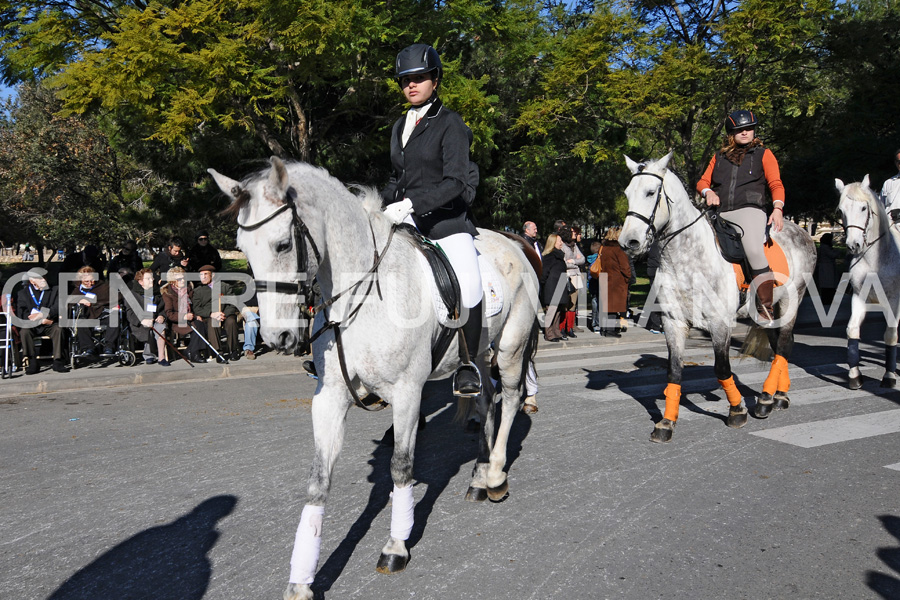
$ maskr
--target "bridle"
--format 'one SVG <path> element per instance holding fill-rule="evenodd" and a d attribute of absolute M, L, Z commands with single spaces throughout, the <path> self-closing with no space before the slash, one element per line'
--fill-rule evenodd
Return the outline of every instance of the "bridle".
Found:
<path fill-rule="evenodd" d="M 377 270 L 392 241 L 397 225 L 392 225 L 384 248 L 379 254 L 372 221 L 368 220 L 373 243 L 373 265 L 357 282 L 326 300 L 311 308 L 309 312 L 313 315 L 325 309 L 326 323 L 309 340 L 310 345 L 328 330 L 333 330 L 340 367 L 346 385 L 357 405 L 369 411 L 381 410 L 388 405 L 382 400 L 373 404 L 363 403 L 352 384 L 347 370 L 341 335 L 341 321 L 333 321 L 328 318 L 327 311 L 337 300 L 348 293 L 356 290 L 359 286 L 368 281 L 368 286 L 359 303 L 345 315 L 344 321 L 349 321 L 358 313 L 374 285 L 381 299 L 380 285 L 377 278 Z M 254 286 L 264 288 L 264 291 L 294 295 L 298 296 L 298 306 L 308 297 L 311 288 L 308 275 L 308 256 L 306 246 L 308 241 L 318 265 L 322 263 L 321 254 L 305 223 L 299 216 L 295 206 L 293 187 L 289 188 L 285 195 L 284 204 L 265 217 L 250 225 L 238 223 L 238 228 L 247 231 L 253 231 L 268 223 L 287 210 L 291 211 L 293 242 L 296 248 L 298 271 L 304 275 L 301 281 L 292 282 L 259 280 L 253 279 Z M 301 341 L 306 339 L 306 329 L 301 328 Z M 247 193 L 242 190 L 231 190 L 235 198 L 240 193 Z"/>
<path fill-rule="evenodd" d="M 665 182 L 663 176 L 653 173 L 645 171 L 646 166 L 642 164 L 638 166 L 638 171 L 632 174 L 631 180 L 639 176 L 650 176 L 660 180 L 660 185 L 656 195 L 654 206 L 649 217 L 646 217 L 640 213 L 633 211 L 628 211 L 625 217 L 633 216 L 644 222 L 648 225 L 647 238 L 647 245 L 652 244 L 655 238 L 662 230 L 658 232 L 654 223 L 656 214 L 662 203 L 662 199 L 665 199 L 671 213 L 673 202 L 665 191 L 664 186 Z M 702 210 L 697 218 L 679 229 L 665 236 L 659 235 L 660 244 L 664 245 L 678 234 L 689 228 L 703 217 L 706 211 Z M 662 229 L 665 229 L 665 224 Z"/>
<path fill-rule="evenodd" d="M 895 223 L 891 223 L 879 236 L 870 242 L 868 240 L 868 232 L 873 210 L 870 205 L 866 202 L 866 219 L 863 226 L 852 224 L 847 224 L 846 214 L 842 213 L 842 227 L 846 236 L 848 229 L 858 229 L 862 231 L 863 243 L 863 248 L 861 252 L 857 254 L 851 266 L 863 258 L 863 257 L 869 250 L 873 246 L 886 235 L 888 234 Z"/>

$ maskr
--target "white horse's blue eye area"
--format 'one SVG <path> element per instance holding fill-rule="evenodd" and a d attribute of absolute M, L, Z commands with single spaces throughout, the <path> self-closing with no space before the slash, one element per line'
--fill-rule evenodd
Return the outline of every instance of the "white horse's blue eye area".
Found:
<path fill-rule="evenodd" d="M 273 248 L 276 253 L 283 253 L 292 249 L 292 239 L 290 237 L 279 241 L 273 244 Z"/>
<path fill-rule="evenodd" d="M 656 193 L 655 190 L 647 190 L 646 195 L 648 198 L 655 196 Z"/>

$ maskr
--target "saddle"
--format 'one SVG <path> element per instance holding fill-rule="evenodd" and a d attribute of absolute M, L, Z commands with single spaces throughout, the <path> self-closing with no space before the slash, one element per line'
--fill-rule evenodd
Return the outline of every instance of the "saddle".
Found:
<path fill-rule="evenodd" d="M 397 228 L 407 233 L 415 243 L 416 247 L 424 256 L 434 277 L 439 295 L 447 311 L 448 318 L 455 319 L 460 310 L 460 290 L 458 280 L 446 254 L 431 240 L 422 235 L 416 228 L 408 224 L 400 224 Z M 447 327 L 443 327 L 432 349 L 432 369 L 436 368 L 446 352 L 457 330 Z"/>
<path fill-rule="evenodd" d="M 750 266 L 746 258 L 741 239 L 740 233 L 734 225 L 721 218 L 713 211 L 708 214 L 709 221 L 713 229 L 720 252 L 724 259 L 733 264 L 737 286 L 743 292 L 748 289 L 751 281 Z M 774 276 L 776 286 L 782 285 L 789 278 L 790 272 L 787 259 L 782 248 L 772 237 L 767 235 L 764 245 L 764 252 Z"/>

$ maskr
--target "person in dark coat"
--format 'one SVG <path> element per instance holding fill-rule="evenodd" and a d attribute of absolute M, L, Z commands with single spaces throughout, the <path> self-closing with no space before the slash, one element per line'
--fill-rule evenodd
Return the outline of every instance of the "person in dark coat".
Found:
<path fill-rule="evenodd" d="M 236 306 L 221 302 L 221 296 L 234 296 L 233 288 L 230 284 L 219 281 L 213 282 L 215 270 L 212 265 L 204 265 L 199 268 L 200 281 L 194 288 L 192 297 L 194 312 L 197 318 L 206 322 L 209 342 L 212 346 L 222 357 L 216 356 L 216 362 L 224 362 L 225 358 L 232 360 L 238 360 L 241 355 L 238 338 L 239 334 L 237 323 L 238 310 Z M 224 331 L 226 335 L 226 344 L 223 348 L 219 335 L 220 331 Z"/>
<path fill-rule="evenodd" d="M 210 265 L 217 271 L 222 271 L 222 259 L 218 249 L 213 246 L 210 242 L 209 236 L 207 231 L 202 231 L 198 233 L 196 244 L 188 251 L 189 263 L 188 269 L 193 272 L 199 272 L 204 265 Z"/>
<path fill-rule="evenodd" d="M 157 362 L 162 366 L 169 366 L 164 339 L 166 332 L 165 306 L 160 293 L 154 291 L 155 283 L 153 272 L 148 268 L 139 270 L 135 277 L 136 287 L 129 289 L 132 296 L 130 301 L 123 302 L 132 333 L 136 339 L 144 344 L 143 352 L 144 362 L 149 365 Z"/>
<path fill-rule="evenodd" d="M 820 239 L 819 246 L 817 252 L 816 279 L 817 287 L 823 303 L 830 305 L 834 298 L 838 282 L 838 276 L 836 264 L 836 260 L 840 255 L 833 247 L 833 233 L 826 233 Z"/>
<path fill-rule="evenodd" d="M 473 140 L 472 134 L 459 115 L 443 105 L 437 94 L 443 72 L 439 54 L 427 44 L 414 44 L 399 52 L 396 61 L 396 78 L 406 100 L 412 105 L 407 114 L 396 121 L 391 131 L 391 160 L 393 171 L 382 197 L 385 204 L 384 214 L 395 223 L 408 222 L 425 236 L 439 242 L 454 270 L 459 284 L 463 318 L 462 335 L 469 359 L 457 370 L 455 395 L 473 396 L 481 393 L 482 386 L 479 372 L 473 363 L 481 338 L 483 314 L 481 276 L 474 241 L 477 232 L 470 211 L 478 182 L 478 168 L 470 159 L 469 150 Z"/>
<path fill-rule="evenodd" d="M 660 264 L 660 248 L 658 240 L 656 238 L 651 245 L 647 257 L 647 271 L 650 282 L 651 290 Z M 647 322 L 647 327 L 650 332 L 656 334 L 662 333 L 663 329 L 660 310 L 651 310 Z"/>
<path fill-rule="evenodd" d="M 183 240 L 179 237 L 173 237 L 168 241 L 166 249 L 156 255 L 150 267 L 149 267 L 154 273 L 157 283 L 162 284 L 163 276 L 167 274 L 170 270 L 176 267 L 187 269 L 189 264 L 189 260 L 182 250 L 184 245 Z"/>
<path fill-rule="evenodd" d="M 109 261 L 107 273 L 107 280 L 114 273 L 119 273 L 120 269 L 124 268 L 128 268 L 132 277 L 144 267 L 141 259 L 137 252 L 135 242 L 131 240 L 127 240 L 122 246 L 118 253 Z"/>
<path fill-rule="evenodd" d="M 78 278 L 79 286 L 73 290 L 70 307 L 76 320 L 76 337 L 80 353 L 85 356 L 96 356 L 97 352 L 92 336 L 92 329 L 97 324 L 91 325 L 89 321 L 99 321 L 100 326 L 106 326 L 103 336 L 103 345 L 101 354 L 105 356 L 111 356 L 115 354 L 118 343 L 120 328 L 118 322 L 114 325 L 110 318 L 110 288 L 108 282 L 100 282 L 98 273 L 93 267 L 85 266 L 78 270 Z"/>
<path fill-rule="evenodd" d="M 620 228 L 611 228 L 607 233 L 598 252 L 598 258 L 601 262 L 603 272 L 598 284 L 598 293 L 601 306 L 600 310 L 601 320 L 601 334 L 613 337 L 622 337 L 618 330 L 618 321 L 627 311 L 627 301 L 628 283 L 632 274 L 629 259 L 619 245 L 618 240 Z"/>
<path fill-rule="evenodd" d="M 19 332 L 23 354 L 28 360 L 26 374 L 37 374 L 39 367 L 34 339 L 44 335 L 50 336 L 53 347 L 53 371 L 64 372 L 68 370 L 63 361 L 63 332 L 59 325 L 58 286 L 49 286 L 41 271 L 31 270 L 28 274 L 28 283 L 18 293 L 16 299 L 16 313 L 24 320 L 28 320 L 28 326 L 19 327 Z"/>
<path fill-rule="evenodd" d="M 570 296 L 566 291 L 566 285 L 568 281 L 567 265 L 563 248 L 564 243 L 562 238 L 555 233 L 551 233 L 548 237 L 542 258 L 541 295 L 542 304 L 547 307 L 544 322 L 544 339 L 549 342 L 557 342 L 568 339 L 564 332 L 560 332 L 560 326 L 565 310 L 570 304 Z"/>

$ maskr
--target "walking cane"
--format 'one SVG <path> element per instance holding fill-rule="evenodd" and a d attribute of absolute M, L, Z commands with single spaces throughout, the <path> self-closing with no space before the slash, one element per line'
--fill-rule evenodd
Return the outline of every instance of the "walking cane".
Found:
<path fill-rule="evenodd" d="M 161 338 L 167 346 L 173 349 L 174 352 L 193 368 L 196 366 L 190 361 L 189 361 L 187 357 L 178 350 L 176 346 L 169 341 L 165 336 L 161 334 L 151 325 L 150 329 L 156 336 Z"/>
<path fill-rule="evenodd" d="M 11 298 L 11 294 L 6 294 L 5 318 L 4 347 L 4 356 L 2 370 L 2 378 L 5 379 L 10 377 L 12 373 L 12 349 Z"/>
<path fill-rule="evenodd" d="M 190 327 L 199 338 L 205 342 L 205 343 L 221 361 L 225 364 L 229 364 L 228 359 L 222 356 L 211 344 L 191 323 Z"/>

